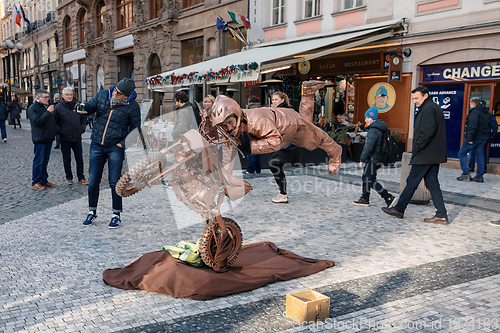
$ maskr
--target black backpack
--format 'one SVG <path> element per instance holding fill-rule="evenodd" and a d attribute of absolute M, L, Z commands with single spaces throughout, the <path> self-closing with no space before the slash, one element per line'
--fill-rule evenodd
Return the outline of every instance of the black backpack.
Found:
<path fill-rule="evenodd" d="M 386 130 L 385 132 L 382 132 L 382 162 L 385 166 L 392 165 L 396 162 L 398 152 L 398 148 L 396 143 L 394 139 L 390 134 L 390 130 Z"/>

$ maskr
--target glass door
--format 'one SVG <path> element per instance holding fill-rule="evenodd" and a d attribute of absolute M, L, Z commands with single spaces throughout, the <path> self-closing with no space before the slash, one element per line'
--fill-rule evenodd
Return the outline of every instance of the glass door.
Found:
<path fill-rule="evenodd" d="M 492 107 L 494 88 L 494 83 L 487 83 L 485 84 L 469 84 L 467 90 L 466 111 L 468 115 L 470 108 L 470 100 L 476 97 L 480 99 L 482 103 L 484 103 L 491 113 Z M 487 147 L 487 155 L 486 160 L 488 163 L 488 158 L 492 157 L 489 162 L 494 162 L 499 163 L 500 159 L 496 157 L 490 156 L 490 146 L 493 144 L 490 141 Z M 464 117 L 464 125 L 465 123 L 466 114 Z M 495 155 L 497 154 L 495 149 Z"/>

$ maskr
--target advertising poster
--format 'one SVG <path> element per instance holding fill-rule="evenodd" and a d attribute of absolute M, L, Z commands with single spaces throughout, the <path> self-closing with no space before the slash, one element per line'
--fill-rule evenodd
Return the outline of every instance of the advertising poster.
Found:
<path fill-rule="evenodd" d="M 446 84 L 444 85 L 430 85 L 426 87 L 429 89 L 430 96 L 434 102 L 440 106 L 443 111 L 446 123 L 447 153 L 448 158 L 458 158 L 458 154 L 461 144 L 462 123 L 464 103 L 464 96 L 465 84 Z"/>

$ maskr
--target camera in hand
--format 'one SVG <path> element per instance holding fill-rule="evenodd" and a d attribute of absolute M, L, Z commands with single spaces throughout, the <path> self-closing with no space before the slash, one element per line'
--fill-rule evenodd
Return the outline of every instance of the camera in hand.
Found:
<path fill-rule="evenodd" d="M 78 107 L 78 111 L 85 111 L 85 105 L 83 104 L 79 104 Z"/>

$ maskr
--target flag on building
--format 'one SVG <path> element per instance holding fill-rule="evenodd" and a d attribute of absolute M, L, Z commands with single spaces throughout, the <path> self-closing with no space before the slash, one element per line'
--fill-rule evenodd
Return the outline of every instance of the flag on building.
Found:
<path fill-rule="evenodd" d="M 21 26 L 21 15 L 18 10 L 16 6 L 14 5 L 12 14 L 14 23 L 15 23 L 19 26 Z"/>
<path fill-rule="evenodd" d="M 241 14 L 228 11 L 228 12 L 230 16 L 233 21 L 234 22 L 238 24 L 243 24 L 247 29 L 251 29 L 251 25 L 249 20 L 245 16 Z"/>
<path fill-rule="evenodd" d="M 225 31 L 227 27 L 227 23 L 219 16 L 217 18 L 217 29 L 220 30 Z"/>
<path fill-rule="evenodd" d="M 237 39 L 236 38 L 237 34 L 235 30 L 229 25 L 227 25 L 227 28 L 230 35 L 236 42 Z"/>
<path fill-rule="evenodd" d="M 21 4 L 20 6 L 22 17 L 27 24 L 30 25 L 30 21 L 28 20 L 26 16 L 23 8 Z"/>

